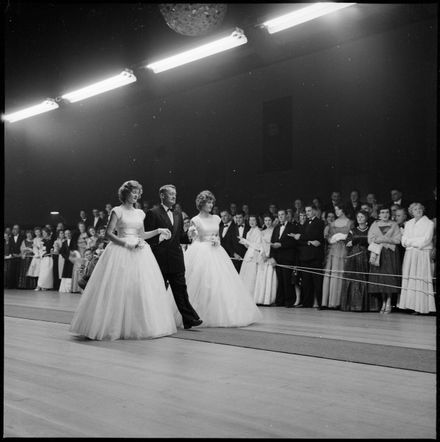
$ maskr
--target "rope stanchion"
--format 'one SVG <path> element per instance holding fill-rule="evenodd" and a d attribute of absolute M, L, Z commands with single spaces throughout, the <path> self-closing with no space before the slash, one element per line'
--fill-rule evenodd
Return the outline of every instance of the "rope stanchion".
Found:
<path fill-rule="evenodd" d="M 333 278 L 355 282 L 359 282 L 378 286 L 394 288 L 401 290 L 404 287 L 364 280 L 343 277 L 335 275 L 329 274 L 329 271 L 325 269 L 316 268 L 300 266 L 283 265 L 278 263 L 273 266 L 285 268 L 296 271 L 304 272 L 312 274 L 316 274 L 322 276 L 330 276 L 328 277 Z M 379 273 L 357 272 L 353 271 L 349 272 L 341 271 L 333 271 L 335 272 L 348 273 L 352 273 L 368 275 L 390 276 L 399 276 L 403 279 L 413 279 L 425 281 L 427 280 L 423 278 L 407 277 L 403 277 L 403 275 L 396 275 Z M 429 296 L 435 296 L 437 292 L 426 292 L 426 291 L 414 288 L 412 290 L 420 292 L 425 294 Z M 235 258 L 231 257 L 232 260 L 243 261 L 243 258 Z"/>

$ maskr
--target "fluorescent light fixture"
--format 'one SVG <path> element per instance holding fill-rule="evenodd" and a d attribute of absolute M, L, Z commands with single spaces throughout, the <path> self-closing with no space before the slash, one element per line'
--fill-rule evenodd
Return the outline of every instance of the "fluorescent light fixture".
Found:
<path fill-rule="evenodd" d="M 27 118 L 43 113 L 53 110 L 58 108 L 59 106 L 53 99 L 47 99 L 41 103 L 10 114 L 4 115 L 2 119 L 11 123 Z"/>
<path fill-rule="evenodd" d="M 159 73 L 206 57 L 247 43 L 247 38 L 241 29 L 236 28 L 230 35 L 212 42 L 167 58 L 161 60 L 147 65 L 146 68 L 153 70 L 155 73 Z"/>
<path fill-rule="evenodd" d="M 51 211 L 50 214 L 53 215 L 59 215 L 59 212 L 57 211 Z"/>
<path fill-rule="evenodd" d="M 65 99 L 72 103 L 88 98 L 119 87 L 135 82 L 136 78 L 131 70 L 126 69 L 119 74 L 99 82 L 78 90 L 64 94 L 61 98 Z"/>
<path fill-rule="evenodd" d="M 303 23 L 333 12 L 357 4 L 355 3 L 347 3 L 319 2 L 292 12 L 271 20 L 264 22 L 263 24 L 267 29 L 270 34 L 272 34 Z"/>

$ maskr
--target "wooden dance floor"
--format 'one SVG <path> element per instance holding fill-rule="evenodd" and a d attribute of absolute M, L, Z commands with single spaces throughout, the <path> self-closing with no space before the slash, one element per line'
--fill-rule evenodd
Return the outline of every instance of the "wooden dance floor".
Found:
<path fill-rule="evenodd" d="M 68 326 L 81 295 L 6 289 L 4 298 L 4 437 L 184 437 L 233 438 L 436 438 L 436 317 L 394 313 L 387 315 L 273 307 L 262 307 L 263 322 L 245 328 L 180 330 L 175 336 L 151 340 L 101 342 L 78 339 L 68 333 Z"/>

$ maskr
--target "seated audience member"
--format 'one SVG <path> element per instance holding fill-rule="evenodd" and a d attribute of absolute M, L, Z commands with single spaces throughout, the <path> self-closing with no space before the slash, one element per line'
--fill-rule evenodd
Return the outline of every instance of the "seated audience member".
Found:
<path fill-rule="evenodd" d="M 27 275 L 28 270 L 32 261 L 33 255 L 33 230 L 26 230 L 24 238 L 20 247 L 21 255 L 20 269 L 19 272 L 18 288 L 23 289 L 36 289 L 36 279 L 28 276 Z"/>
<path fill-rule="evenodd" d="M 296 299 L 295 291 L 291 281 L 292 275 L 292 270 L 278 265 L 284 265 L 291 266 L 295 265 L 295 256 L 296 240 L 288 234 L 294 233 L 294 226 L 286 221 L 286 209 L 278 209 L 278 217 L 279 223 L 274 227 L 271 239 L 271 249 L 270 256 L 272 265 L 276 266 L 275 271 L 277 276 L 278 284 L 275 302 L 275 306 L 283 306 L 289 308 L 294 307 Z"/>
<path fill-rule="evenodd" d="M 401 238 L 401 233 L 399 227 L 396 222 L 390 219 L 390 208 L 383 206 L 379 208 L 379 219 L 373 223 L 368 232 L 368 238 L 370 254 L 370 270 L 368 292 L 382 299 L 382 306 L 380 313 L 390 314 L 392 310 L 392 293 L 399 293 L 401 281 L 400 275 L 401 267 L 401 262 L 397 246 L 400 242 Z"/>
<path fill-rule="evenodd" d="M 408 209 L 413 218 L 406 222 L 402 238 L 402 244 L 406 249 L 402 270 L 402 289 L 399 296 L 398 305 L 399 309 L 407 309 L 412 310 L 416 313 L 420 313 L 425 314 L 436 311 L 433 286 L 433 277 L 430 259 L 433 245 L 434 225 L 433 221 L 424 215 L 424 206 L 416 202 L 410 205 Z"/>

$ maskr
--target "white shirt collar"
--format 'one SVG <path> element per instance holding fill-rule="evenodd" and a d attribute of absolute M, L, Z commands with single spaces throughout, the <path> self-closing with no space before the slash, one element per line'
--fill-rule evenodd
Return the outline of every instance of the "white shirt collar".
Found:
<path fill-rule="evenodd" d="M 167 212 L 169 211 L 167 210 L 171 209 L 162 203 L 161 204 L 164 209 L 166 213 Z"/>

